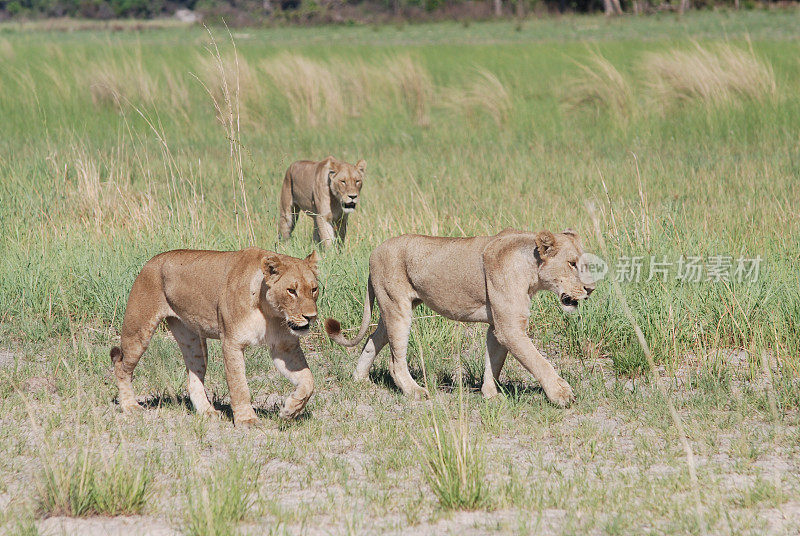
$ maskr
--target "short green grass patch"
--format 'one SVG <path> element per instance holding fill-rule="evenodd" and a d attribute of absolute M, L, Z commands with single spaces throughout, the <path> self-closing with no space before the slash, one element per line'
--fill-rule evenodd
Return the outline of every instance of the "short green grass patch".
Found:
<path fill-rule="evenodd" d="M 150 490 L 150 484 L 152 479 L 148 465 L 134 462 L 117 454 L 109 460 L 101 460 L 99 456 L 84 450 L 65 460 L 54 451 L 42 457 L 44 469 L 37 482 L 39 510 L 46 515 L 63 515 L 76 517 L 96 515 L 128 515 L 140 513 L 145 507 Z"/>
<path fill-rule="evenodd" d="M 184 491 L 186 499 L 182 527 L 183 532 L 190 536 L 223 536 L 237 533 L 237 525 L 249 515 L 257 497 L 258 466 L 247 460 L 233 456 L 230 460 L 218 462 L 214 468 L 206 472 L 198 472 L 186 479 Z"/>

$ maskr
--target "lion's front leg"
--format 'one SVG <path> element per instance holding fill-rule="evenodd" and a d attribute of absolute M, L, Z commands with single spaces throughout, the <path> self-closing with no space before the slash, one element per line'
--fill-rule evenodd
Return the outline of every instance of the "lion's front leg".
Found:
<path fill-rule="evenodd" d="M 279 412 L 279 416 L 284 419 L 294 419 L 304 408 L 314 391 L 314 381 L 298 339 L 285 339 L 271 345 L 271 352 L 276 369 L 294 385 L 295 389 L 285 400 Z"/>
<path fill-rule="evenodd" d="M 507 356 L 507 349 L 499 343 L 495 334 L 494 327 L 490 325 L 487 331 L 486 343 L 485 368 L 483 383 L 481 391 L 485 398 L 489 399 L 498 395 L 497 384 L 501 371 Z"/>
<path fill-rule="evenodd" d="M 565 407 L 574 402 L 575 396 L 570 386 L 556 371 L 552 365 L 537 349 L 529 338 L 522 326 L 526 323 L 522 321 L 521 325 L 507 325 L 502 328 L 498 325 L 495 326 L 498 341 L 511 352 L 514 356 L 539 382 L 550 401 L 561 407 Z"/>
<path fill-rule="evenodd" d="M 329 247 L 333 245 L 336 237 L 333 226 L 328 219 L 318 214 L 315 218 L 315 238 L 318 242 L 322 243 L 325 248 Z"/>
<path fill-rule="evenodd" d="M 250 393 L 245 373 L 244 346 L 223 340 L 222 347 L 225 373 L 231 400 L 231 405 L 234 416 L 234 425 L 239 426 L 249 426 L 257 423 L 258 419 L 252 406 Z"/>

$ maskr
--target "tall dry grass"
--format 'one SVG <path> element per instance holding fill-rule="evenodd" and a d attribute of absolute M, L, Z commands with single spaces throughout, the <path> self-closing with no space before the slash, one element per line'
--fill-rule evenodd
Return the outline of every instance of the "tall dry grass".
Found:
<path fill-rule="evenodd" d="M 242 120 L 252 122 L 263 120 L 269 104 L 268 96 L 264 90 L 264 85 L 256 68 L 234 49 L 232 52 L 221 53 L 215 46 L 205 54 L 199 55 L 196 61 L 197 67 L 196 75 L 214 101 L 218 114 L 222 121 L 224 115 L 230 115 L 226 109 L 227 102 L 236 103 L 236 110 Z"/>
<path fill-rule="evenodd" d="M 94 105 L 109 105 L 120 107 L 127 102 L 132 102 L 140 104 L 152 104 L 162 93 L 154 76 L 145 67 L 142 62 L 141 53 L 128 57 L 120 58 L 108 57 L 100 61 L 90 62 L 81 69 L 85 82 L 88 87 Z"/>
<path fill-rule="evenodd" d="M 324 123 L 333 124 L 340 122 L 345 116 L 346 109 L 343 96 L 342 77 L 331 66 L 295 53 L 285 53 L 261 63 L 261 67 L 275 86 L 287 100 L 295 123 L 299 125 L 317 126 Z M 357 86 L 359 93 L 363 93 L 362 87 Z"/>
<path fill-rule="evenodd" d="M 588 63 L 577 63 L 581 73 L 567 81 L 565 100 L 572 108 L 593 108 L 596 112 L 607 111 L 619 119 L 625 119 L 629 117 L 633 109 L 631 84 L 610 61 L 598 53 L 592 53 Z"/>
<path fill-rule="evenodd" d="M 512 109 L 512 103 L 510 93 L 496 75 L 486 69 L 478 69 L 471 79 L 471 85 L 464 89 L 449 88 L 444 91 L 442 99 L 443 103 L 454 110 L 464 113 L 470 119 L 480 113 L 485 113 L 495 122 L 498 127 L 506 124 Z"/>
<path fill-rule="evenodd" d="M 134 191 L 129 186 L 130 168 L 120 161 L 100 162 L 86 153 L 79 153 L 70 164 L 76 181 L 68 189 L 68 196 L 73 199 L 72 205 L 80 221 L 87 227 L 105 233 L 114 228 L 142 231 L 152 231 L 163 219 L 162 210 L 149 186 L 145 191 Z"/>
<path fill-rule="evenodd" d="M 774 95 L 776 91 L 776 82 L 772 67 L 767 61 L 756 56 L 752 48 L 741 48 L 727 43 L 708 47 L 695 43 L 692 50 L 683 50 L 677 49 L 666 52 L 655 52 L 646 54 L 641 61 L 641 66 L 651 97 L 658 103 L 699 100 L 709 104 L 727 103 L 739 96 L 758 100 Z"/>
<path fill-rule="evenodd" d="M 399 55 L 387 61 L 381 74 L 389 84 L 398 100 L 405 106 L 409 114 L 418 125 L 425 126 L 430 123 L 429 112 L 430 102 L 435 89 L 430 75 L 427 70 L 409 55 Z"/>
<path fill-rule="evenodd" d="M 434 87 L 428 72 L 419 62 L 406 55 L 394 57 L 373 65 L 364 61 L 342 60 L 315 60 L 296 53 L 284 53 L 261 63 L 261 69 L 287 102 L 294 122 L 299 126 L 336 125 L 350 116 L 359 116 L 366 108 L 379 102 L 393 101 L 406 111 L 417 124 L 425 125 L 429 124 L 429 110 L 434 92 Z"/>
<path fill-rule="evenodd" d="M 259 106 L 264 99 L 259 93 L 260 89 L 254 72 L 244 58 L 239 55 L 233 36 L 229 34 L 232 47 L 232 55 L 223 56 L 212 33 L 208 30 L 212 45 L 208 48 L 210 64 L 219 75 L 217 87 L 210 87 L 201 81 L 209 94 L 222 124 L 229 148 L 228 166 L 233 188 L 233 210 L 239 246 L 243 246 L 242 235 L 242 226 L 246 232 L 246 243 L 250 246 L 255 245 L 255 235 L 247 198 L 244 167 L 244 157 L 245 149 L 242 140 L 242 108 L 247 106 L 248 97 L 257 98 Z M 243 96 L 243 86 L 246 90 Z"/>

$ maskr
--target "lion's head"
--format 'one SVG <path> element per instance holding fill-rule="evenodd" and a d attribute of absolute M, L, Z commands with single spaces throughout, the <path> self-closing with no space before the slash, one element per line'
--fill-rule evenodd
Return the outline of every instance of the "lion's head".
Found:
<path fill-rule="evenodd" d="M 580 265 L 583 252 L 581 241 L 577 233 L 568 229 L 561 233 L 552 233 L 548 231 L 541 231 L 535 236 L 536 248 L 536 255 L 540 263 L 538 274 L 540 283 L 544 288 L 553 292 L 559 297 L 560 305 L 565 312 L 573 312 L 577 310 L 579 301 L 587 299 L 595 288 L 595 283 L 588 274 Z"/>
<path fill-rule="evenodd" d="M 365 160 L 361 159 L 354 165 L 344 162 L 331 160 L 328 178 L 331 192 L 341 204 L 342 208 L 345 213 L 352 213 L 355 209 L 358 202 L 366 166 Z"/>
<path fill-rule="evenodd" d="M 264 274 L 265 289 L 264 298 L 271 307 L 282 314 L 286 325 L 290 332 L 297 336 L 303 336 L 309 334 L 311 326 L 317 316 L 317 310 L 316 301 L 319 296 L 317 263 L 319 258 L 316 249 L 304 259 L 300 259 L 276 253 L 270 253 L 261 259 L 261 269 Z"/>

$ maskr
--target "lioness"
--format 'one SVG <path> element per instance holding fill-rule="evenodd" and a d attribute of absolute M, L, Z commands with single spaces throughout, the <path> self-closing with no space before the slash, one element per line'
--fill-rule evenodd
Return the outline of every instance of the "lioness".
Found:
<path fill-rule="evenodd" d="M 285 175 L 280 197 L 280 206 L 279 235 L 282 240 L 288 239 L 294 229 L 299 211 L 307 212 L 314 220 L 314 240 L 328 247 L 338 238 L 342 243 L 346 236 L 348 215 L 356 209 L 367 163 L 362 159 L 354 165 L 337 160 L 332 155 L 319 162 L 311 161 L 298 161 L 291 164 Z"/>
<path fill-rule="evenodd" d="M 535 347 L 526 333 L 531 296 L 537 291 L 548 290 L 558 294 L 562 308 L 569 312 L 576 310 L 579 301 L 587 298 L 594 289 L 594 282 L 583 282 L 578 269 L 582 248 L 578 235 L 570 230 L 556 234 L 546 231 L 535 233 L 507 229 L 494 236 L 457 238 L 405 235 L 389 239 L 374 250 L 369 258 L 369 277 L 361 327 L 356 337 L 349 341 L 342 336 L 340 322 L 329 318 L 324 326 L 332 340 L 346 347 L 356 346 L 366 334 L 375 297 L 381 312 L 377 328 L 369 338 L 362 352 L 354 375 L 357 380 L 365 380 L 378 353 L 388 342 L 392 351 L 388 369 L 396 385 L 407 395 L 416 396 L 427 394 L 409 374 L 406 356 L 413 308 L 422 303 L 445 317 L 464 322 L 483 322 L 489 324 L 486 341 L 485 368 L 482 392 L 487 399 L 498 394 L 496 383 L 509 350 L 539 382 L 550 400 L 561 407 L 575 400 L 573 391 Z"/>
<path fill-rule="evenodd" d="M 132 373 L 159 323 L 165 319 L 181 350 L 187 370 L 189 396 L 197 412 L 207 414 L 217 413 L 207 398 L 203 384 L 207 366 L 207 338 L 221 340 L 226 379 L 229 388 L 235 426 L 257 423 L 245 374 L 244 349 L 251 345 L 268 344 L 276 368 L 297 388 L 285 401 L 279 413 L 282 418 L 293 418 L 304 408 L 313 391 L 313 380 L 299 342 L 299 337 L 308 334 L 317 314 L 316 301 L 318 297 L 317 268 L 318 255 L 315 251 L 303 260 L 256 248 L 249 248 L 241 251 L 223 252 L 218 251 L 176 250 L 159 254 L 147 262 L 135 280 L 128 300 L 122 327 L 121 346 L 112 348 L 110 353 L 119 391 L 119 402 L 124 412 L 139 408 L 132 389 Z"/>

